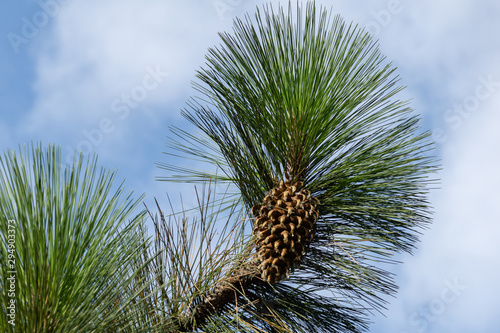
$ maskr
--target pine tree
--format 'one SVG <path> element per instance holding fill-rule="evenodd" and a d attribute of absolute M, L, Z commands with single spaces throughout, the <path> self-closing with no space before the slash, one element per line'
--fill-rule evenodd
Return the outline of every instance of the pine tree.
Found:
<path fill-rule="evenodd" d="M 17 151 L 6 151 L 0 158 L 0 295 L 0 332 L 95 332 L 140 331 L 135 329 L 144 317 L 144 306 L 136 301 L 151 283 L 138 279 L 155 256 L 152 252 L 146 262 L 142 260 L 149 243 L 145 236 L 145 211 L 132 215 L 141 200 L 133 200 L 130 192 L 125 194 L 123 186 L 114 185 L 115 172 L 97 169 L 97 159 L 76 156 L 72 165 L 62 165 L 61 148 L 50 145 L 46 148 L 40 145 L 27 145 Z"/>
<path fill-rule="evenodd" d="M 269 4 L 257 10 L 254 18 L 235 19 L 233 33 L 220 33 L 221 45 L 208 50 L 205 66 L 198 71 L 195 87 L 200 95 L 191 100 L 182 114 L 200 130 L 199 135 L 173 127 L 168 153 L 206 162 L 220 170 L 215 173 L 160 163 L 161 167 L 172 173 L 166 180 L 199 183 L 209 180 L 218 184 L 234 184 L 238 190 L 237 198 L 227 197 L 210 215 L 206 204 L 201 204 L 201 217 L 191 225 L 184 220 L 177 222 L 178 230 L 163 231 L 163 235 L 186 235 L 189 230 L 200 230 L 198 238 L 206 242 L 194 245 L 185 239 L 172 251 L 173 241 L 163 243 L 171 248 L 163 263 L 171 262 L 165 278 L 171 281 L 164 294 L 176 303 L 169 307 L 168 315 L 177 331 L 202 332 L 359 332 L 368 329 L 369 313 L 383 309 L 386 295 L 393 295 L 397 288 L 390 273 L 383 266 L 401 252 L 412 252 L 419 232 L 431 222 L 431 208 L 426 195 L 433 180 L 428 176 L 437 170 L 429 134 L 421 130 L 421 121 L 406 101 L 398 100 L 398 94 L 402 89 L 395 67 L 382 56 L 377 43 L 369 33 L 309 2 L 305 5 L 272 8 Z M 235 237 L 226 250 L 212 253 L 213 248 L 221 249 L 228 238 L 220 237 L 212 242 L 216 216 L 223 207 L 232 209 L 224 227 Z M 195 264 L 183 255 L 197 252 L 203 253 Z M 169 225 L 164 217 L 156 219 L 156 226 Z M 183 288 L 173 289 L 173 283 L 181 283 Z"/>

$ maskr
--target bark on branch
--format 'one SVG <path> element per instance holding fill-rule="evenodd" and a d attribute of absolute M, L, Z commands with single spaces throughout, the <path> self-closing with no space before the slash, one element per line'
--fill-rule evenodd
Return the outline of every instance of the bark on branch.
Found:
<path fill-rule="evenodd" d="M 185 320 L 181 324 L 179 330 L 182 332 L 192 332 L 206 323 L 210 316 L 218 312 L 226 305 L 235 303 L 239 295 L 244 294 L 248 287 L 265 282 L 260 277 L 260 272 L 256 263 L 247 263 L 244 267 L 237 270 L 229 277 L 216 286 L 214 290 L 206 295 L 202 296 L 188 311 L 185 316 Z"/>

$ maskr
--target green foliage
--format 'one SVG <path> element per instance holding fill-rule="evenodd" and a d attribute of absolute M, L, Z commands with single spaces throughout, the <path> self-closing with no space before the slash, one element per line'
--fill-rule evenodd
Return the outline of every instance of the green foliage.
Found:
<path fill-rule="evenodd" d="M 97 170 L 96 159 L 84 161 L 83 157 L 75 158 L 73 166 L 61 166 L 61 150 L 53 146 L 43 149 L 40 145 L 15 152 L 7 151 L 0 159 L 0 292 L 1 309 L 0 324 L 1 332 L 97 332 L 116 331 L 129 327 L 133 321 L 133 314 L 141 312 L 132 303 L 148 284 L 134 290 L 132 283 L 142 267 L 136 267 L 131 264 L 138 261 L 142 253 L 140 249 L 150 245 L 144 238 L 143 213 L 129 218 L 140 201 L 131 199 L 131 194 L 124 195 L 123 186 L 113 189 L 114 172 Z M 14 318 L 7 315 L 11 299 L 15 299 L 15 326 L 7 322 Z M 14 275 L 14 285 L 7 279 Z M 124 316 L 122 312 L 125 307 L 129 315 Z M 14 297 L 7 292 L 14 289 Z M 7 220 L 13 221 L 10 228 Z"/>
<path fill-rule="evenodd" d="M 419 118 L 405 101 L 400 101 L 396 95 L 404 88 L 399 85 L 395 67 L 382 56 L 376 43 L 370 35 L 358 27 L 345 23 L 340 16 L 330 17 L 326 10 L 316 10 L 314 2 L 304 7 L 274 10 L 270 5 L 258 10 L 254 19 L 235 20 L 233 34 L 221 33 L 222 45 L 209 50 L 205 67 L 199 70 L 195 87 L 202 96 L 192 99 L 183 115 L 198 127 L 203 137 L 174 128 L 168 153 L 206 162 L 221 169 L 222 175 L 162 163 L 161 167 L 175 174 L 164 179 L 172 181 L 200 182 L 207 178 L 235 184 L 241 192 L 241 198 L 246 210 L 261 202 L 268 190 L 287 177 L 304 182 L 304 187 L 320 200 L 320 217 L 315 238 L 300 268 L 285 281 L 272 286 L 252 286 L 246 291 L 256 296 L 245 304 L 234 305 L 212 320 L 226 331 L 255 331 L 237 328 L 245 325 L 268 332 L 356 332 L 366 330 L 369 312 L 383 308 L 386 295 L 394 295 L 396 288 L 390 273 L 380 267 L 382 263 L 392 262 L 395 254 L 402 251 L 410 252 L 415 245 L 419 230 L 431 223 L 427 192 L 432 181 L 428 176 L 437 169 L 428 132 L 422 133 Z M 249 312 L 234 310 L 241 308 L 253 309 Z"/>

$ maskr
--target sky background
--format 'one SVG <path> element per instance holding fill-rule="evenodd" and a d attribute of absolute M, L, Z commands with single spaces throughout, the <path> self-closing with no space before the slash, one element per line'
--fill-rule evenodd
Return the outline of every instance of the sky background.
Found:
<path fill-rule="evenodd" d="M 175 1 L 165 0 L 75 0 L 13 1 L 1 0 L 0 12 L 0 150 L 17 149 L 18 145 L 32 141 L 59 144 L 63 150 L 63 160 L 70 161 L 73 149 L 99 154 L 100 165 L 118 170 L 117 180 L 126 179 L 125 186 L 139 194 L 146 193 L 145 203 L 152 206 L 154 196 L 162 203 L 166 202 L 166 193 L 176 198 L 182 190 L 185 206 L 190 207 L 196 204 L 192 188 L 156 181 L 154 177 L 165 176 L 166 172 L 155 167 L 156 162 L 175 162 L 163 154 L 169 126 L 174 125 L 189 131 L 194 129 L 179 115 L 188 98 L 195 93 L 190 84 L 196 69 L 203 65 L 207 48 L 219 44 L 217 32 L 230 30 L 233 18 L 254 10 L 265 1 L 221 0 Z M 500 271 L 499 254 L 500 178 L 498 174 L 500 158 L 500 2 L 496 0 L 388 1 L 316 1 L 373 32 L 379 40 L 382 52 L 395 63 L 407 89 L 399 96 L 403 99 L 412 98 L 412 106 L 425 118 L 424 126 L 434 134 L 442 164 L 440 189 L 432 192 L 431 198 L 435 211 L 435 223 L 424 234 L 414 256 L 404 255 L 398 257 L 404 264 L 393 267 L 400 290 L 383 314 L 373 314 L 371 332 L 434 332 L 500 332 L 498 275 Z"/>

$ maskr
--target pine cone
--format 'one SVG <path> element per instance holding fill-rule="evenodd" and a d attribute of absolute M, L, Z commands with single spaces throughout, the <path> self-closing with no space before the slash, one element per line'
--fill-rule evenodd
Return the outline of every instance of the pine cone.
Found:
<path fill-rule="evenodd" d="M 315 197 L 311 197 L 310 192 L 302 188 L 302 181 L 291 185 L 290 181 L 281 181 L 278 186 L 269 191 L 261 204 L 253 207 L 252 212 L 256 218 L 253 233 L 256 237 L 257 255 L 262 278 L 271 283 L 275 283 L 289 275 L 289 271 L 298 265 L 308 248 L 314 236 L 316 229 L 316 224 L 319 214 L 316 208 L 319 202 Z"/>

